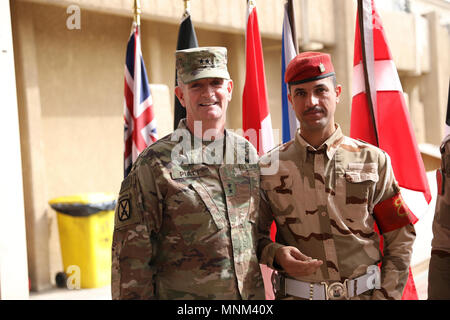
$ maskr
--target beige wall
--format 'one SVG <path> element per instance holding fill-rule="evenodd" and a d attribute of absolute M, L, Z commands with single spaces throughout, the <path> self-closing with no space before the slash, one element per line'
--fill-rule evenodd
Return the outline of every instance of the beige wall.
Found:
<path fill-rule="evenodd" d="M 0 138 L 3 151 L 0 163 L 2 169 L 2 183 L 0 183 L 0 201 L 2 205 L 0 213 L 0 300 L 28 299 L 28 272 L 24 202 L 21 159 L 19 122 L 18 107 L 16 92 L 16 83 L 12 34 L 12 29 L 9 2 L 4 0 L 0 5 L 0 95 L 2 99 L 2 115 L 4 120 L 0 128 Z"/>
<path fill-rule="evenodd" d="M 62 267 L 54 212 L 48 208 L 47 201 L 55 197 L 85 192 L 118 192 L 122 178 L 123 134 L 123 85 L 125 49 L 131 26 L 131 0 L 102 1 L 98 0 L 53 1 L 47 0 L 25 1 L 13 0 L 13 29 L 18 89 L 24 181 L 25 209 L 26 213 L 29 271 L 34 290 L 44 289 Z M 438 144 L 442 136 L 442 127 L 450 70 L 448 61 L 449 35 L 432 13 L 423 17 L 396 12 L 380 12 L 404 89 L 408 96 L 413 123 L 419 142 Z M 297 17 L 297 32 L 302 51 L 313 44 L 332 54 L 339 81 L 344 85 L 343 98 L 338 108 L 336 116 L 345 133 L 349 132 L 354 31 L 356 10 L 355 1 L 341 0 L 303 0 L 295 2 Z M 152 86 L 160 138 L 171 131 L 173 119 L 174 57 L 178 28 L 183 9 L 182 0 L 143 1 L 142 36 L 142 50 L 150 82 L 159 86 Z M 245 2 L 241 0 L 192 0 L 192 16 L 200 46 L 226 46 L 229 51 L 229 69 L 235 85 L 227 116 L 227 127 L 235 129 L 242 127 L 241 112 L 242 93 L 245 77 Z M 258 0 L 257 4 L 263 45 L 270 110 L 274 129 L 281 129 L 281 92 L 280 88 L 282 1 Z M 66 29 L 67 9 L 68 4 L 76 4 L 81 6 L 81 30 Z"/>

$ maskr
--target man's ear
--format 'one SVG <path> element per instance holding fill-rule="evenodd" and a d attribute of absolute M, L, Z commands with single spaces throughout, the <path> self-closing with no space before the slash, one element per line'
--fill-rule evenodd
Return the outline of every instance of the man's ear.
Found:
<path fill-rule="evenodd" d="M 176 86 L 175 89 L 175 94 L 180 102 L 180 103 L 184 108 L 185 106 L 185 104 L 183 91 L 181 87 L 180 86 Z"/>
<path fill-rule="evenodd" d="M 341 85 L 337 85 L 335 89 L 336 95 L 336 102 L 339 102 L 341 93 L 342 93 L 342 87 Z"/>
<path fill-rule="evenodd" d="M 233 86 L 233 82 L 230 78 L 230 80 L 228 80 L 227 86 L 227 90 L 229 94 L 229 101 L 230 101 L 232 97 Z"/>

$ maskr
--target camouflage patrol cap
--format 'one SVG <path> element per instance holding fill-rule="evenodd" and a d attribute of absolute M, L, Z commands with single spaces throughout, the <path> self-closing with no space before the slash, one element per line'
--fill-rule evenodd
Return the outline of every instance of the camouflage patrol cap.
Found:
<path fill-rule="evenodd" d="M 196 80 L 207 78 L 216 78 L 231 79 L 227 69 L 227 49 L 224 47 L 198 47 L 189 49 L 181 50 L 176 50 L 176 67 L 178 79 L 179 79 L 184 83 L 189 83 Z"/>

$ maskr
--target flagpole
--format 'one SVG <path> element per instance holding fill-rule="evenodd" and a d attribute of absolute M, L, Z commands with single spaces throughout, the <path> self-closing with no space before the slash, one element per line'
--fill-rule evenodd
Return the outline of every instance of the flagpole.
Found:
<path fill-rule="evenodd" d="M 374 129 L 374 132 L 377 146 L 379 146 L 379 140 L 376 122 L 374 112 L 374 107 L 371 92 L 367 63 L 367 56 L 365 43 L 364 20 L 364 13 L 363 0 L 358 0 L 358 15 L 360 32 L 361 40 L 362 58 L 362 62 L 364 70 L 364 75 L 366 91 L 366 95 Z"/>
<path fill-rule="evenodd" d="M 289 20 L 291 27 L 291 32 L 296 54 L 298 54 L 298 43 L 296 31 L 295 17 L 294 10 L 293 0 L 288 0 L 288 8 Z"/>
<path fill-rule="evenodd" d="M 184 11 L 184 16 L 189 15 L 190 15 L 190 11 L 191 7 L 190 0 L 183 0 L 184 2 L 184 7 L 185 13 Z"/>
<path fill-rule="evenodd" d="M 140 0 L 134 0 L 134 21 L 138 27 L 139 25 L 140 27 L 140 19 L 141 9 Z"/>

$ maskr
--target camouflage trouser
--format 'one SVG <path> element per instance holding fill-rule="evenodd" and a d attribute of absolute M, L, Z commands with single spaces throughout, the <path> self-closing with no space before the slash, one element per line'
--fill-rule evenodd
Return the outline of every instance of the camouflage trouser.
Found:
<path fill-rule="evenodd" d="M 429 267 L 428 286 L 428 300 L 450 300 L 450 253 L 439 252 L 441 253 L 432 253 Z"/>

